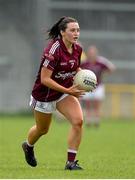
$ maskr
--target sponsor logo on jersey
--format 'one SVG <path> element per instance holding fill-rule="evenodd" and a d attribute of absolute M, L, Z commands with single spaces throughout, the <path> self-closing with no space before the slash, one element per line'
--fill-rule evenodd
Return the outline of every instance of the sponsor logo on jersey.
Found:
<path fill-rule="evenodd" d="M 76 71 L 65 73 L 65 71 L 60 71 L 62 72 L 58 72 L 55 76 L 55 78 L 60 78 L 64 80 L 74 76 L 76 73 Z"/>
<path fill-rule="evenodd" d="M 75 63 L 75 60 L 72 59 L 68 61 L 71 63 Z"/>
<path fill-rule="evenodd" d="M 66 66 L 67 64 L 67 62 L 61 62 L 60 65 L 62 66 Z"/>

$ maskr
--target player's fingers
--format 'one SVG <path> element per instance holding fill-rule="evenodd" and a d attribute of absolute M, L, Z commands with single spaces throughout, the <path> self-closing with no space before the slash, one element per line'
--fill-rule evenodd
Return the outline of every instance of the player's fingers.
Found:
<path fill-rule="evenodd" d="M 79 88 L 79 85 L 74 85 L 71 87 L 75 88 Z"/>
<path fill-rule="evenodd" d="M 73 85 L 72 87 L 79 90 L 80 92 L 84 92 L 86 91 L 79 86 L 81 85 Z"/>

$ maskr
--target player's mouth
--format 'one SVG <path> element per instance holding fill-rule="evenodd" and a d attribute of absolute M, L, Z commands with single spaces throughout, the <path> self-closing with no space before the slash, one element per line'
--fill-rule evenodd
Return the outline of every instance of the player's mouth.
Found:
<path fill-rule="evenodd" d="M 78 37 L 75 37 L 73 38 L 75 42 L 76 41 L 78 40 Z"/>

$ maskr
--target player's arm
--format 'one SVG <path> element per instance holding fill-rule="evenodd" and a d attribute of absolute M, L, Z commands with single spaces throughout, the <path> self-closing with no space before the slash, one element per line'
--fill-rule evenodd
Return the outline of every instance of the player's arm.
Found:
<path fill-rule="evenodd" d="M 84 91 L 78 89 L 77 86 L 73 86 L 69 88 L 64 88 L 66 87 L 62 86 L 55 81 L 51 78 L 52 74 L 53 71 L 49 69 L 46 67 L 42 67 L 41 72 L 41 83 L 46 86 L 50 88 L 60 92 L 69 94 L 77 97 L 81 96 L 84 92 Z"/>
<path fill-rule="evenodd" d="M 77 67 L 77 72 L 81 70 L 82 68 L 80 66 L 78 69 Z"/>
<path fill-rule="evenodd" d="M 45 67 L 42 67 L 41 74 L 41 83 L 46 86 L 57 91 L 59 91 L 63 93 L 67 93 L 67 88 L 64 87 L 60 85 L 51 78 L 52 74 L 53 71 Z"/>
<path fill-rule="evenodd" d="M 115 71 L 116 68 L 114 64 L 106 58 L 105 58 L 101 56 L 100 57 L 100 62 L 105 66 L 106 70 L 106 71 L 111 72 Z"/>
<path fill-rule="evenodd" d="M 109 71 L 112 72 L 116 70 L 116 68 L 114 64 L 110 62 L 109 67 Z"/>

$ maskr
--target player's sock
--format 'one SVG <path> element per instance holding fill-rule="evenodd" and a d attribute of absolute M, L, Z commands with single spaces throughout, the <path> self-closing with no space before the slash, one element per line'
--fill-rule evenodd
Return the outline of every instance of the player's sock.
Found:
<path fill-rule="evenodd" d="M 28 139 L 26 142 L 29 147 L 34 147 L 34 145 L 31 145 L 28 141 Z"/>
<path fill-rule="evenodd" d="M 94 117 L 90 116 L 85 119 L 85 123 L 87 127 L 91 127 L 92 124 L 93 126 L 93 118 Z"/>
<path fill-rule="evenodd" d="M 99 126 L 100 118 L 96 116 L 97 117 L 94 117 L 93 125 L 94 124 L 97 128 Z"/>
<path fill-rule="evenodd" d="M 76 156 L 77 152 L 76 150 L 68 149 L 67 156 L 67 161 L 72 162 L 74 161 Z"/>

